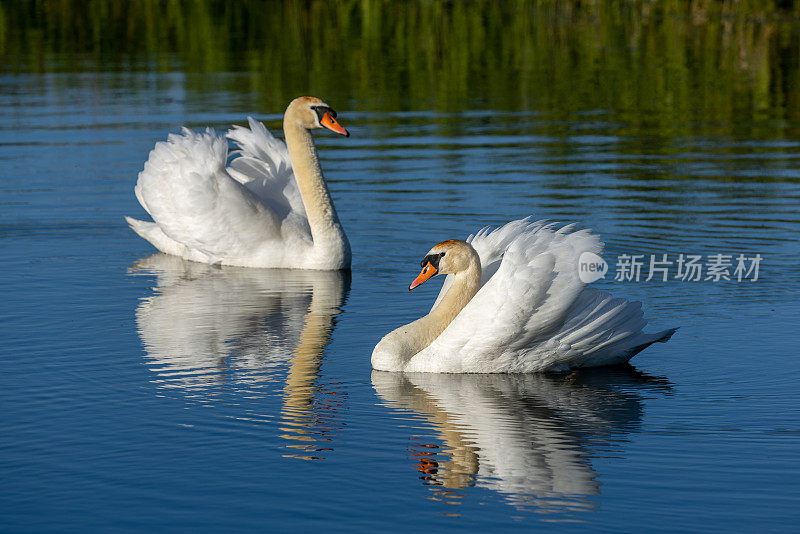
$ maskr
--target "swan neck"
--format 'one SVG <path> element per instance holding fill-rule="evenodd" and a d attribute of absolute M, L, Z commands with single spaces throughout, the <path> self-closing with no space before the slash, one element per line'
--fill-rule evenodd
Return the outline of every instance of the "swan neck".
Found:
<path fill-rule="evenodd" d="M 479 261 L 475 260 L 468 269 L 454 274 L 453 283 L 439 303 L 428 315 L 435 325 L 434 332 L 436 338 L 448 326 L 475 295 L 480 287 L 481 269 Z M 434 340 L 432 338 L 428 344 Z"/>
<path fill-rule="evenodd" d="M 481 267 L 479 258 L 473 249 L 473 256 L 467 269 L 458 272 L 453 275 L 453 282 L 437 305 L 426 315 L 409 324 L 400 327 L 385 336 L 373 351 L 372 364 L 374 369 L 394 371 L 403 370 L 411 359 L 436 340 L 476 294 L 480 288 L 481 278 Z"/>
<path fill-rule="evenodd" d="M 345 246 L 346 239 L 322 172 L 317 151 L 311 132 L 307 129 L 294 121 L 288 113 L 284 120 L 284 133 L 295 177 L 304 205 L 315 247 Z"/>
<path fill-rule="evenodd" d="M 454 274 L 453 282 L 436 307 L 431 310 L 427 315 L 408 325 L 405 333 L 411 349 L 409 356 L 415 354 L 430 345 L 447 327 L 476 294 L 480 287 L 481 269 L 477 254 L 469 268 Z"/>

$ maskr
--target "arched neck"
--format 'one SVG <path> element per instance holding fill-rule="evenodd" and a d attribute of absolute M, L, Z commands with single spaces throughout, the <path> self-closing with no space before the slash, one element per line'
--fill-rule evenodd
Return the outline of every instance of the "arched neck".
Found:
<path fill-rule="evenodd" d="M 423 317 L 395 331 L 403 339 L 402 343 L 405 348 L 404 357 L 409 358 L 431 344 L 447 327 L 476 294 L 480 287 L 481 267 L 476 254 L 468 269 L 454 274 L 453 282 L 436 307 Z"/>
<path fill-rule="evenodd" d="M 429 345 L 455 318 L 474 296 L 480 288 L 481 270 L 480 263 L 476 256 L 475 261 L 471 262 L 469 268 L 454 274 L 453 282 L 437 306 L 427 315 L 422 319 L 427 319 L 431 327 L 431 332 L 433 336 L 425 345 Z"/>
<path fill-rule="evenodd" d="M 346 247 L 346 239 L 322 173 L 317 151 L 310 130 L 291 121 L 287 117 L 284 121 L 284 128 L 286 143 L 290 156 L 294 173 L 305 208 L 315 247 L 328 248 L 332 246 L 337 247 Z"/>

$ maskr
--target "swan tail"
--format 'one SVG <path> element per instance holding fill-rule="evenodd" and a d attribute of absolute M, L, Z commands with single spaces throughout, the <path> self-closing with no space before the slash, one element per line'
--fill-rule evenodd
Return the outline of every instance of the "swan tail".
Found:
<path fill-rule="evenodd" d="M 584 353 L 584 357 L 568 363 L 568 367 L 589 367 L 615 365 L 626 363 L 639 353 L 655 343 L 664 343 L 668 341 L 678 328 L 672 328 L 656 333 L 635 332 L 625 331 L 617 333 L 606 342 L 601 344 L 595 349 Z"/>
<path fill-rule="evenodd" d="M 167 236 L 156 223 L 145 221 L 135 219 L 131 217 L 125 217 L 126 221 L 132 230 L 159 250 L 164 253 L 179 256 L 186 256 L 186 247 L 175 241 Z M 198 257 L 198 261 L 201 261 Z"/>
<path fill-rule="evenodd" d="M 630 353 L 629 359 L 631 358 L 646 348 L 655 343 L 666 343 L 679 328 L 672 328 L 653 334 L 644 334 L 653 338 L 630 349 Z"/>
<path fill-rule="evenodd" d="M 125 219 L 128 224 L 130 228 L 143 238 L 148 240 L 149 228 L 158 226 L 154 223 L 145 221 L 138 220 L 131 217 L 126 216 Z"/>

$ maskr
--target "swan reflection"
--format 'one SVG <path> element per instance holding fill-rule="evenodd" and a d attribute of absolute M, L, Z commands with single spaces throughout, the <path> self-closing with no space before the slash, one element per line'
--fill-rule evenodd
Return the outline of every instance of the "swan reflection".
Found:
<path fill-rule="evenodd" d="M 329 342 L 335 319 L 349 289 L 349 274 L 336 271 L 257 269 L 212 266 L 183 260 L 174 256 L 156 254 L 136 263 L 131 270 L 134 274 L 156 275 L 153 295 L 142 299 L 136 311 L 136 324 L 146 352 L 145 357 L 159 387 L 179 389 L 187 396 L 206 402 L 233 394 L 240 402 L 279 394 L 282 400 L 280 423 L 281 436 L 290 441 L 291 456 L 307 459 L 320 458 L 319 452 L 330 449 L 331 436 L 339 427 L 337 414 L 343 399 L 335 384 L 321 384 L 319 372 L 324 348 Z M 275 415 L 249 412 L 238 418 L 254 422 L 273 421 Z M 264 409 L 257 405 L 253 410 Z"/>
<path fill-rule="evenodd" d="M 669 390 L 666 380 L 649 377 L 627 367 L 622 369 L 580 371 L 567 376 L 553 376 L 537 374 L 445 374 L 372 372 L 372 384 L 379 396 L 392 408 L 411 411 L 432 423 L 437 437 L 411 436 L 410 455 L 423 483 L 433 489 L 432 498 L 455 504 L 464 496 L 464 489 L 473 486 L 485 487 L 505 495 L 510 504 L 522 507 L 533 506 L 542 512 L 568 512 L 594 509 L 595 500 L 591 497 L 600 494 L 600 482 L 590 462 L 593 450 L 600 448 L 606 451 L 638 428 L 643 410 L 640 392 L 645 389 Z"/>

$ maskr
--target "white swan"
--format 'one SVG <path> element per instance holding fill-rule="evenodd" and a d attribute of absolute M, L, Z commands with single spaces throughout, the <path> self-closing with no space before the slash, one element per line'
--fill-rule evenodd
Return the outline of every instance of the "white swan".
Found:
<path fill-rule="evenodd" d="M 451 240 L 440 243 L 431 249 L 422 261 L 423 270 L 410 286 L 410 290 L 437 274 L 450 274 L 429 314 L 386 335 L 376 346 L 372 355 L 373 369 L 390 371 L 462 373 L 563 371 L 571 368 L 621 364 L 654 342 L 669 340 L 675 328 L 649 335 L 641 331 L 646 324 L 640 303 L 612 297 L 609 293 L 586 287 L 578 275 L 578 258 L 585 251 L 601 254 L 603 244 L 589 230 L 573 231 L 572 224 L 556 230 L 553 225 L 525 219 L 511 222 L 491 232 L 486 228 L 465 241 Z"/>
<path fill-rule="evenodd" d="M 135 191 L 138 200 L 155 222 L 125 218 L 132 229 L 162 252 L 205 263 L 250 267 L 333 270 L 349 268 L 351 259 L 350 246 L 340 223 L 324 179 L 310 129 L 324 127 L 346 136 L 348 132 L 335 120 L 336 113 L 319 98 L 301 97 L 291 101 L 284 115 L 285 144 L 273 137 L 261 123 L 249 117 L 249 128 L 236 127 L 226 134 L 238 147 L 234 158 L 226 168 L 228 155 L 227 140 L 209 128 L 201 134 L 184 128 L 181 134 L 171 134 L 166 142 L 157 143 L 139 176 Z"/>

